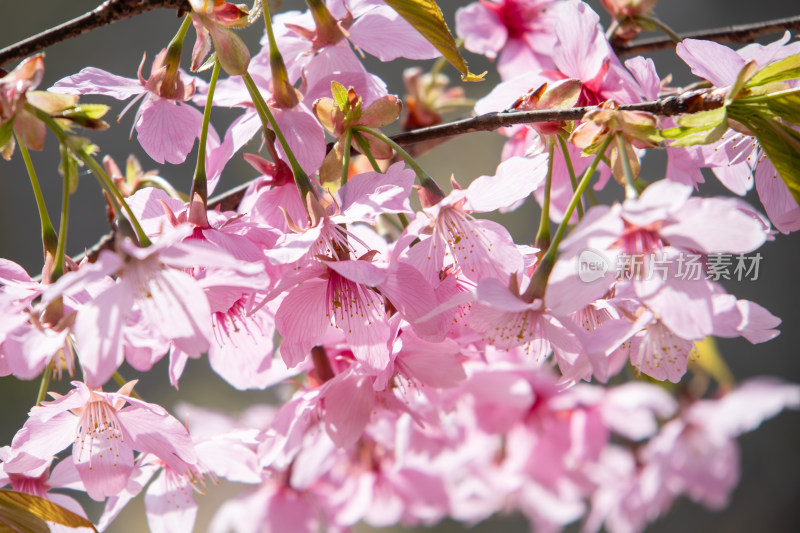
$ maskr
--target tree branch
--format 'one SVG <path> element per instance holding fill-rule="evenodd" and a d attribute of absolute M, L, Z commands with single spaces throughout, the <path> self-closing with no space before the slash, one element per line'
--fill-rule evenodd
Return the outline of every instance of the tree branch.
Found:
<path fill-rule="evenodd" d="M 738 43 L 753 42 L 758 36 L 790 30 L 800 30 L 800 16 L 779 19 L 749 24 L 737 25 L 713 29 L 690 32 L 680 34 L 680 38 L 687 38 L 708 40 L 720 42 L 733 42 Z M 663 37 L 639 40 L 632 43 L 620 44 L 612 42 L 612 46 L 617 54 L 623 56 L 636 55 L 651 51 L 669 48 L 676 45 L 670 37 Z"/>
<path fill-rule="evenodd" d="M 585 114 L 597 107 L 595 106 L 573 108 L 546 110 L 496 112 L 402 133 L 392 136 L 392 140 L 401 145 L 407 145 L 434 140 L 461 134 L 482 131 L 492 131 L 506 126 L 542 122 L 576 121 L 582 119 Z M 619 111 L 643 111 L 662 116 L 671 116 L 684 113 L 693 113 L 714 109 L 724 105 L 724 93 L 710 89 L 701 89 L 688 91 L 678 95 L 666 97 L 655 101 L 634 104 L 620 105 Z M 209 200 L 208 209 L 219 208 L 224 211 L 237 209 L 246 190 L 255 180 L 251 181 L 221 194 Z M 110 250 L 114 248 L 116 233 L 113 232 L 104 236 L 82 256 L 75 258 L 76 263 L 86 257 L 93 263 L 102 250 Z"/>
<path fill-rule="evenodd" d="M 561 109 L 552 109 L 525 111 L 508 111 L 491 113 L 447 123 L 405 132 L 391 137 L 397 144 L 406 145 L 467 133 L 482 131 L 492 131 L 506 126 L 542 122 L 552 122 L 581 120 L 586 113 L 596 108 L 595 106 Z M 722 107 L 725 96 L 707 89 L 699 89 L 653 101 L 634 104 L 620 105 L 618 110 L 627 111 L 643 111 L 662 116 L 671 116 L 684 113 L 693 113 Z"/>
<path fill-rule="evenodd" d="M 191 9 L 187 0 L 106 0 L 102 5 L 91 11 L 72 20 L 0 50 L 0 66 L 14 60 L 21 59 L 57 43 L 82 34 L 89 31 L 138 14 L 161 8 L 167 8 L 177 10 L 179 15 Z"/>

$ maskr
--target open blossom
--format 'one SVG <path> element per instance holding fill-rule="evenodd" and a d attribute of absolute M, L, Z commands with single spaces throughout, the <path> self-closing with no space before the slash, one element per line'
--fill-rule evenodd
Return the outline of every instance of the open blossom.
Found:
<path fill-rule="evenodd" d="M 705 278 L 694 280 L 689 276 L 678 276 L 681 254 L 746 253 L 753 251 L 766 241 L 766 234 L 761 223 L 747 205 L 731 199 L 713 198 L 692 198 L 690 187 L 663 180 L 650 185 L 638 199 L 629 199 L 612 207 L 599 206 L 591 208 L 581 223 L 563 243 L 563 253 L 554 267 L 549 281 L 545 299 L 557 314 L 569 314 L 603 296 L 615 283 L 619 274 L 623 274 L 622 283 L 629 279 L 636 294 L 672 330 L 687 339 L 699 339 L 711 333 L 713 328 L 710 298 L 713 286 Z M 578 258 L 582 252 L 599 254 L 609 267 L 599 278 L 588 282 L 581 281 L 577 274 Z"/>
<path fill-rule="evenodd" d="M 173 230 L 148 248 L 139 248 L 129 240 L 119 243 L 119 253 L 103 251 L 96 262 L 66 275 L 50 288 L 44 298 L 47 302 L 61 295 L 79 292 L 109 275 L 116 275 L 116 282 L 108 284 L 95 294 L 93 299 L 78 309 L 73 330 L 77 343 L 82 367 L 89 385 L 96 387 L 105 383 L 122 363 L 125 352 L 125 344 L 122 340 L 128 320 L 139 310 L 144 323 L 162 339 L 170 341 L 179 349 L 195 357 L 208 349 L 211 326 L 211 313 L 208 300 L 195 278 L 180 269 L 204 266 L 232 267 L 255 275 L 261 270 L 258 266 L 237 261 L 213 248 L 198 242 L 179 242 L 193 231 L 187 224 Z"/>
<path fill-rule="evenodd" d="M 720 181 L 734 193 L 743 195 L 754 186 L 770 220 L 780 232 L 787 233 L 800 229 L 800 209 L 786 184 L 754 138 L 738 131 L 731 130 L 724 135 L 721 140 L 711 145 L 699 147 L 703 157 L 692 166 L 709 166 Z M 677 54 L 692 68 L 692 72 L 721 88 L 734 84 L 737 75 L 748 61 L 755 61 L 759 68 L 800 52 L 798 43 L 787 44 L 790 35 L 787 31 L 782 38 L 765 46 L 753 44 L 736 51 L 715 42 L 690 39 L 680 43 L 676 49 Z"/>
<path fill-rule="evenodd" d="M 120 218 L 113 239 L 48 277 L 53 255 L 45 225 L 45 274 L 40 284 L 14 262 L 0 258 L 0 376 L 42 377 L 41 396 L 61 374 L 80 371 L 83 381 L 53 383 L 50 401 L 39 400 L 9 446 L 0 446 L 0 487 L 48 498 L 85 516 L 79 505 L 55 489 L 79 490 L 105 505 L 95 528 L 112 532 L 125 507 L 139 497 L 151 533 L 191 533 L 203 518 L 198 495 L 221 479 L 251 486 L 223 504 L 207 528 L 214 533 L 347 533 L 360 527 L 430 526 L 444 519 L 474 524 L 498 513 L 522 514 L 538 532 L 639 533 L 683 496 L 714 510 L 726 504 L 739 477 L 737 437 L 786 408 L 800 408 L 800 387 L 769 377 L 735 383 L 721 356 L 700 339 L 742 337 L 754 344 L 775 338 L 780 320 L 758 304 L 725 292 L 721 267 L 739 265 L 774 235 L 767 220 L 739 199 L 700 195 L 701 168 L 711 168 L 734 194 L 774 184 L 757 173 L 770 170 L 747 130 L 736 125 L 714 146 L 666 147 L 671 163 L 663 181 L 646 172 L 629 187 L 607 177 L 637 168 L 643 151 L 658 146 L 670 124 L 705 116 L 647 116 L 615 107 L 658 108 L 665 113 L 718 103 L 750 60 L 783 78 L 797 75 L 799 54 L 778 67 L 773 63 L 800 50 L 789 38 L 737 51 L 687 38 L 676 49 L 696 73 L 718 88 L 675 95 L 644 56 L 621 63 L 614 51 L 636 23 L 647 27 L 655 0 L 602 0 L 623 27 L 611 46 L 595 12 L 581 0 L 473 0 L 450 6 L 465 48 L 495 59 L 503 81 L 474 107 L 480 117 L 393 138 L 399 144 L 434 136 L 410 148 L 411 157 L 444 140 L 442 134 L 524 119 L 513 111 L 566 111 L 584 106 L 581 120 L 517 124 L 501 129 L 508 138 L 493 175 L 480 175 L 467 186 L 430 177 L 403 152 L 354 127 L 388 127 L 401 113 L 400 99 L 361 61 L 440 56 L 426 37 L 439 32 L 435 1 L 307 0 L 309 9 L 263 17 L 275 30 L 252 55 L 234 29 L 258 22 L 268 2 L 253 2 L 254 12 L 224 0 L 183 1 L 181 31 L 147 76 L 129 80 L 91 67 L 56 84 L 53 102 L 76 102 L 78 92 L 106 95 L 141 105 L 133 122 L 143 147 L 159 162 L 184 162 L 201 130 L 200 104 L 240 108 L 221 142 L 211 126 L 189 200 L 175 187 L 130 163 L 126 176 L 107 159 L 106 172 L 127 203 L 125 216 L 148 237 L 135 241 Z M 107 382 L 131 371 L 149 372 L 161 359 L 173 387 L 192 393 L 187 361 L 205 357 L 226 390 L 260 389 L 274 404 L 253 406 L 236 419 L 207 408 L 178 407 L 178 416 L 133 394 L 134 381 L 107 393 Z M 0 79 L 0 143 L 39 141 L 44 123 L 28 123 L 43 60 L 36 56 Z M 463 105 L 463 91 L 446 90 L 441 58 L 427 75 L 409 73 L 409 122 L 429 126 Z M 175 48 L 192 22 L 198 33 L 191 66 L 214 63 L 227 72 L 207 103 L 210 85 L 181 73 Z M 206 201 L 228 164 L 245 143 L 253 150 L 244 159 L 262 175 L 236 194 Z M 790 193 L 763 202 L 778 231 L 795 229 L 800 211 Z M 73 163 L 98 171 L 84 143 L 67 128 L 62 172 L 69 188 Z M 796 123 L 797 79 L 780 80 L 763 90 L 781 89 L 779 122 Z M 558 224 L 508 222 L 532 195 Z M 754 82 L 724 110 L 732 117 L 744 106 L 772 101 Z M 248 72 L 275 118 L 264 123 L 241 76 Z M 346 139 L 369 156 L 344 164 Z M 8 519 L 7 492 L 0 490 L 0 531 Z M 438 155 L 472 164 L 472 155 L 455 149 Z M 591 166 L 596 149 L 608 136 L 618 138 Z M 294 174 L 290 151 L 308 177 Z M 610 189 L 595 198 L 584 186 Z M 63 127 L 71 110 L 52 118 Z M 206 405 L 218 394 L 202 388 Z M 86 105 L 87 117 L 106 107 Z"/>
<path fill-rule="evenodd" d="M 194 81 L 184 78 L 175 65 L 165 64 L 166 49 L 160 52 L 153 63 L 149 79 L 142 77 L 143 60 L 139 67 L 138 80 L 119 76 L 94 67 L 88 67 L 76 74 L 58 81 L 50 90 L 54 92 L 70 94 L 98 94 L 122 100 L 134 97 L 123 112 L 138 101 L 143 100 L 134 117 L 133 126 L 137 131 L 139 141 L 146 153 L 158 163 L 168 162 L 175 164 L 183 163 L 201 132 L 202 112 L 184 102 L 194 94 Z"/>
<path fill-rule="evenodd" d="M 69 489 L 80 490 L 84 489 L 79 479 L 74 463 L 69 459 L 61 460 L 51 470 L 51 461 L 24 472 L 6 472 L 4 463 L 13 457 L 13 449 L 8 446 L 2 446 L 0 450 L 0 487 L 9 486 L 14 490 L 47 499 L 68 510 L 86 518 L 86 514 L 80 503 L 70 496 L 50 491 L 54 489 Z M 59 533 L 68 531 L 67 526 L 61 527 L 51 523 L 51 530 Z"/>
<path fill-rule="evenodd" d="M 131 500 L 144 490 L 144 500 L 149 530 L 154 533 L 193 532 L 198 509 L 193 494 L 197 492 L 202 494 L 206 487 L 204 476 L 208 475 L 216 482 L 216 476 L 232 481 L 253 484 L 262 481 L 255 451 L 258 431 L 230 427 L 231 420 L 220 413 L 183 406 L 182 410 L 192 432 L 192 439 L 198 460 L 196 464 L 178 471 L 154 454 L 146 453 L 139 457 L 125 489 L 109 499 L 97 526 L 100 531 L 104 531 Z"/>
<path fill-rule="evenodd" d="M 128 383 L 116 393 L 105 393 L 98 389 L 91 389 L 81 382 L 73 382 L 74 389 L 66 395 L 32 409 L 28 420 L 12 441 L 12 455 L 4 464 L 6 473 L 25 472 L 49 463 L 53 456 L 72 444 L 72 456 L 79 475 L 89 495 L 97 501 L 115 495 L 125 488 L 133 468 L 133 451 L 142 451 L 154 454 L 176 471 L 182 472 L 198 461 L 187 430 L 162 408 L 130 397 L 134 382 Z"/>
<path fill-rule="evenodd" d="M 457 10 L 456 15 L 456 29 L 458 36 L 464 39 L 467 50 L 494 59 L 498 57 L 498 69 L 503 79 L 510 79 L 523 72 L 533 69 L 553 68 L 552 53 L 556 40 L 553 31 L 554 18 L 551 12 L 557 2 L 553 0 L 480 0 Z"/>

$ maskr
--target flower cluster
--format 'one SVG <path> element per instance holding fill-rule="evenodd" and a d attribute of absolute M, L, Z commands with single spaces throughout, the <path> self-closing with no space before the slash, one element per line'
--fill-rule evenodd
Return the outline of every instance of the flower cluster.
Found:
<path fill-rule="evenodd" d="M 45 240 L 45 274 L 37 281 L 11 260 L 0 259 L 0 374 L 28 380 L 43 376 L 42 396 L 9 446 L 0 448 L 0 484 L 44 498 L 84 516 L 80 503 L 51 489 L 72 488 L 105 503 L 101 531 L 142 491 L 151 531 L 192 531 L 198 510 L 192 492 L 221 477 L 253 488 L 221 505 L 210 531 L 346 531 L 361 520 L 373 526 L 432 524 L 446 518 L 472 523 L 509 509 L 522 512 L 539 531 L 554 531 L 582 519 L 585 531 L 639 532 L 683 495 L 712 508 L 724 507 L 738 479 L 738 437 L 785 408 L 800 408 L 800 386 L 767 377 L 734 384 L 709 337 L 742 337 L 755 344 L 775 338 L 780 320 L 759 304 L 727 293 L 715 272 L 715 258 L 756 256 L 764 242 L 800 228 L 797 169 L 786 167 L 786 145 L 798 152 L 798 44 L 784 39 L 735 51 L 716 43 L 686 39 L 676 52 L 708 86 L 688 96 L 679 118 L 623 107 L 682 93 L 659 78 L 652 61 L 639 56 L 621 63 L 590 6 L 577 0 L 481 0 L 458 10 L 456 31 L 470 51 L 495 59 L 503 81 L 473 106 L 477 113 L 597 106 L 581 119 L 512 126 L 496 172 L 463 186 L 452 176 L 448 193 L 380 128 L 397 121 L 403 105 L 362 62 L 364 52 L 380 59 L 433 59 L 441 52 L 414 28 L 422 17 L 376 0 L 308 0 L 309 10 L 269 16 L 261 50 L 252 56 L 232 29 L 260 15 L 226 2 L 194 1 L 176 37 L 153 61 L 150 77 L 126 78 L 91 66 L 40 93 L 41 56 L 0 79 L 0 147 L 10 158 L 12 129 L 19 143 L 39 150 L 48 127 L 62 143 L 64 180 L 85 164 L 105 188 L 116 238 L 78 263 L 63 257 L 66 227 L 60 228 L 56 247 Z M 189 196 L 132 163 L 124 179 L 112 160 L 98 166 L 93 147 L 73 135 L 64 120 L 76 118 L 77 97 L 89 94 L 143 101 L 133 120 L 140 144 L 156 163 L 182 164 L 199 139 L 199 156 Z M 206 355 L 216 374 L 237 390 L 281 388 L 285 403 L 256 406 L 238 418 L 184 405 L 180 420 L 134 393 L 132 381 L 116 392 L 103 392 L 124 364 L 144 374 L 167 356 L 169 380 L 178 389 L 185 366 Z M 406 123 L 431 125 L 467 101 L 441 73 L 407 75 L 414 116 Z M 244 147 L 270 155 L 243 154 L 259 174 L 234 207 L 216 208 L 208 200 L 231 159 Z M 517 243 L 505 227 L 478 215 L 516 210 L 532 195 L 543 211 L 535 243 Z M 755 185 L 767 215 L 738 198 L 700 196 L 701 168 L 708 168 L 738 196 Z M 191 67 L 214 66 L 210 83 L 179 68 L 181 45 L 192 22 L 198 34 Z M 605 2 L 629 32 L 654 2 Z M 640 159 L 657 145 L 666 149 L 670 162 L 664 176 L 642 176 Z M 221 138 L 209 122 L 214 105 L 242 110 Z M 82 375 L 67 394 L 42 402 L 51 376 Z M 619 194 L 612 206 L 589 201 L 588 185 Z M 692 256 L 697 276 L 680 271 Z M 54 231 L 43 211 L 43 236 Z"/>

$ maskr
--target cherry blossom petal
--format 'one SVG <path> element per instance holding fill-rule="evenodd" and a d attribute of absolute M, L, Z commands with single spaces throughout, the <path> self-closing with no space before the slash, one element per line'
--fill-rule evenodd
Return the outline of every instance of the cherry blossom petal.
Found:
<path fill-rule="evenodd" d="M 438 57 L 439 53 L 427 40 L 395 11 L 387 6 L 380 6 L 357 18 L 349 30 L 350 34 L 349 39 L 354 45 L 375 56 L 382 61 L 391 61 L 399 57 L 423 60 Z"/>
<path fill-rule="evenodd" d="M 184 532 L 189 533 L 193 532 L 197 511 L 197 506 L 192 494 L 193 488 L 185 477 L 176 475 L 164 468 L 150 485 L 145 494 L 144 500 L 148 525 L 151 533 L 177 533 Z"/>
<path fill-rule="evenodd" d="M 755 172 L 755 185 L 760 199 L 772 224 L 782 233 L 787 234 L 800 229 L 800 207 L 783 180 L 777 173 L 770 160 L 761 160 L 758 165 Z"/>
<path fill-rule="evenodd" d="M 164 268 L 147 280 L 146 293 L 136 300 L 147 323 L 164 337 L 173 341 L 177 347 L 184 351 L 192 358 L 209 349 L 209 342 L 206 335 L 210 329 L 210 317 L 211 313 L 207 298 L 194 279 L 184 272 Z"/>
<path fill-rule="evenodd" d="M 498 167 L 494 176 L 482 176 L 473 181 L 467 189 L 466 197 L 468 202 L 466 208 L 474 212 L 489 212 L 497 210 L 501 212 L 515 209 L 536 189 L 543 184 L 547 174 L 548 158 L 547 154 L 542 153 L 531 157 L 513 157 L 502 161 Z"/>
<path fill-rule="evenodd" d="M 800 386 L 772 377 L 759 377 L 748 380 L 719 400 L 715 401 L 701 401 L 693 405 L 688 415 L 689 420 L 700 424 L 717 439 L 729 439 L 758 428 L 762 421 L 773 417 L 786 408 L 800 409 Z"/>
<path fill-rule="evenodd" d="M 109 380 L 123 362 L 125 344 L 123 338 L 123 328 L 134 301 L 130 291 L 123 284 L 118 283 L 101 293 L 93 300 L 80 308 L 73 329 L 77 343 L 78 355 L 88 386 L 99 387 Z"/>
<path fill-rule="evenodd" d="M 281 355 L 288 368 L 294 367 L 310 356 L 310 350 L 319 343 L 326 331 L 330 325 L 330 319 L 326 317 L 324 311 L 328 306 L 328 301 L 326 296 L 327 280 L 314 279 L 305 282 L 291 290 L 282 302 L 275 315 L 275 325 L 283 339 L 281 347 Z"/>
<path fill-rule="evenodd" d="M 373 225 L 378 215 L 392 213 L 411 213 L 409 198 L 415 175 L 413 171 L 405 168 L 404 164 L 398 162 L 389 167 L 385 174 L 374 172 L 364 172 L 353 177 L 338 191 L 341 211 L 348 221 L 362 221 Z"/>
<path fill-rule="evenodd" d="M 309 175 L 318 170 L 326 154 L 325 132 L 323 128 L 309 109 L 302 104 L 292 109 L 275 109 L 273 113 L 276 120 L 299 164 Z M 283 160 L 288 161 L 281 144 L 277 142 L 276 149 Z"/>
<path fill-rule="evenodd" d="M 374 402 L 374 393 L 370 384 L 364 376 L 349 375 L 332 381 L 322 395 L 325 409 L 323 419 L 327 433 L 338 447 L 346 448 L 354 444 L 361 436 L 370 418 Z"/>
<path fill-rule="evenodd" d="M 136 125 L 139 141 L 147 154 L 155 161 L 162 164 L 166 161 L 173 164 L 183 163 L 200 134 L 203 116 L 200 111 L 188 104 L 165 99 L 154 99 L 142 105 L 141 115 Z"/>
<path fill-rule="evenodd" d="M 51 461 L 54 456 L 69 446 L 74 440 L 77 417 L 71 413 L 64 411 L 52 413 L 53 408 L 49 408 L 45 407 L 35 407 L 31 412 L 29 419 L 13 438 L 12 445 L 14 455 L 3 464 L 5 472 L 25 472 L 41 466 Z"/>
<path fill-rule="evenodd" d="M 714 42 L 694 39 L 685 39 L 676 45 L 676 52 L 691 68 L 693 73 L 699 77 L 708 80 L 717 87 L 726 87 L 733 84 L 746 61 L 734 51 L 727 47 Z"/>
<path fill-rule="evenodd" d="M 602 33 L 599 26 L 599 17 L 590 7 L 582 2 L 558 3 L 553 9 L 561 11 L 554 24 L 559 43 L 553 50 L 553 60 L 560 71 L 567 76 L 579 79 L 585 82 L 594 79 L 609 56 L 609 46 Z"/>
<path fill-rule="evenodd" d="M 186 471 L 188 465 L 194 465 L 197 461 L 197 456 L 186 428 L 176 419 L 157 406 L 141 402 L 133 403 L 119 411 L 117 415 L 131 441 L 130 445 L 137 450 L 147 452 L 156 456 L 175 472 L 182 473 Z"/>
<path fill-rule="evenodd" d="M 212 320 L 213 339 L 208 355 L 212 369 L 225 380 L 239 390 L 254 389 L 264 389 L 271 381 L 270 369 L 273 347 L 272 340 L 274 329 L 271 317 L 266 310 L 262 309 L 250 316 L 233 308 L 229 313 L 214 313 Z"/>
<path fill-rule="evenodd" d="M 760 220 L 752 214 L 751 208 L 738 200 L 725 198 L 711 198 L 705 199 L 693 198 L 688 200 L 684 207 L 677 216 L 676 223 L 663 226 L 660 233 L 671 245 L 688 250 L 696 250 L 708 253 L 746 253 L 754 251 L 765 242 L 767 235 Z"/>
<path fill-rule="evenodd" d="M 494 59 L 505 44 L 508 36 L 507 29 L 495 15 L 479 2 L 474 2 L 465 7 L 459 8 L 456 12 L 456 32 L 459 37 L 465 40 L 465 48 L 473 53 L 484 55 L 490 59 Z"/>
<path fill-rule="evenodd" d="M 73 94 L 97 94 L 111 97 L 120 100 L 124 100 L 132 96 L 146 92 L 146 90 L 138 80 L 115 75 L 101 69 L 93 67 L 86 67 L 77 74 L 62 79 L 55 83 L 49 90 L 56 93 Z"/>
<path fill-rule="evenodd" d="M 73 445 L 72 453 L 74 462 L 79 474 L 90 497 L 98 501 L 117 494 L 124 489 L 133 468 L 133 451 L 130 440 L 113 407 L 104 400 L 91 399 L 86 406 L 81 418 L 76 439 Z"/>

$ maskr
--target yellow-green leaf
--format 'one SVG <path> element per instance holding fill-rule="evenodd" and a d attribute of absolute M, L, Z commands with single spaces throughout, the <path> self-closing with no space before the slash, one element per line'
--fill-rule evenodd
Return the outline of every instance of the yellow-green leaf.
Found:
<path fill-rule="evenodd" d="M 751 87 L 758 86 L 773 82 L 790 80 L 800 78 L 800 54 L 799 53 L 768 65 L 755 74 L 747 83 L 747 87 Z"/>
<path fill-rule="evenodd" d="M 12 138 L 14 121 L 12 116 L 12 119 L 0 124 L 0 148 L 4 147 Z"/>
<path fill-rule="evenodd" d="M 50 529 L 44 521 L 52 522 L 73 528 L 89 528 L 93 531 L 97 531 L 91 521 L 76 514 L 46 499 L 29 494 L 7 490 L 0 490 L 0 533 L 21 531 L 28 533 L 49 533 Z"/>
<path fill-rule="evenodd" d="M 746 123 L 758 140 L 762 148 L 792 194 L 796 202 L 800 205 L 800 134 L 790 127 L 778 122 L 769 120 L 759 120 Z"/>
<path fill-rule="evenodd" d="M 671 146 L 686 146 L 711 143 L 721 138 L 728 129 L 727 112 L 725 107 L 712 110 L 680 116 L 677 121 L 680 126 L 661 131 L 661 135 L 667 139 L 673 139 Z"/>
<path fill-rule="evenodd" d="M 432 45 L 436 47 L 451 64 L 461 72 L 463 81 L 482 81 L 486 73 L 478 75 L 469 72 L 466 62 L 458 50 L 455 40 L 445 22 L 440 8 L 434 0 L 383 0 L 388 5 L 407 21 L 429 41 Z"/>
<path fill-rule="evenodd" d="M 770 98 L 766 99 L 766 104 L 770 111 L 785 121 L 796 125 L 800 125 L 800 93 L 794 92 L 788 92 L 783 94 L 777 94 Z"/>
<path fill-rule="evenodd" d="M 345 86 L 338 82 L 332 80 L 331 85 L 331 92 L 334 100 L 338 107 L 343 113 L 347 112 L 349 107 L 348 90 Z"/>
<path fill-rule="evenodd" d="M 745 86 L 745 85 L 754 75 L 758 69 L 757 64 L 753 59 L 745 64 L 739 72 L 735 81 L 729 90 L 725 100 L 726 105 L 731 103 Z"/>

